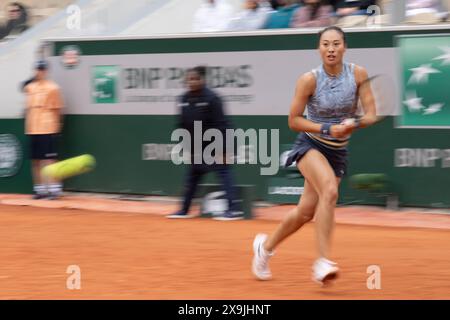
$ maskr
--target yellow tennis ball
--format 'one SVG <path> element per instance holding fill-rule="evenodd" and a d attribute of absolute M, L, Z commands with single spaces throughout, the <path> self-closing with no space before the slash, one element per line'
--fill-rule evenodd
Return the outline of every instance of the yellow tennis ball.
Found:
<path fill-rule="evenodd" d="M 88 172 L 94 169 L 96 164 L 95 158 L 91 155 L 84 155 L 72 158 L 49 165 L 43 168 L 42 173 L 48 177 L 61 180 Z"/>

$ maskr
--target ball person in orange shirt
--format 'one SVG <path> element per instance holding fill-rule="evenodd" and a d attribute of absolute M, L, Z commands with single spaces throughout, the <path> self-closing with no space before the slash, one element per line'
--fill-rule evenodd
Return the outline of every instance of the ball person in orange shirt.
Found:
<path fill-rule="evenodd" d="M 24 88 L 27 98 L 25 133 L 28 135 L 31 146 L 32 171 L 34 186 L 34 199 L 40 199 L 45 198 L 52 199 L 56 199 L 61 195 L 62 189 L 62 185 L 60 181 L 45 177 L 41 173 L 41 169 L 45 166 L 56 162 L 58 157 L 58 138 L 61 131 L 62 124 L 61 117 L 63 104 L 60 87 L 48 78 L 48 72 L 49 64 L 44 59 L 36 62 L 35 69 L 36 71 L 34 80 Z"/>

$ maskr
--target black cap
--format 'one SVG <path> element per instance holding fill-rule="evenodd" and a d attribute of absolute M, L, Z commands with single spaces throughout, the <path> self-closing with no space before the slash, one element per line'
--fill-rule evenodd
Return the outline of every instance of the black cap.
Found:
<path fill-rule="evenodd" d="M 48 69 L 49 66 L 47 61 L 44 60 L 40 60 L 36 62 L 35 68 L 38 70 L 44 70 Z"/>

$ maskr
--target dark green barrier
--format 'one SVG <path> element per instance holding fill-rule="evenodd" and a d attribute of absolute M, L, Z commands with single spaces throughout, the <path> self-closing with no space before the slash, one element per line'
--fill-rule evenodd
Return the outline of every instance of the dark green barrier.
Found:
<path fill-rule="evenodd" d="M 0 119 L 0 193 L 31 193 L 32 191 L 31 171 L 29 157 L 29 143 L 27 138 L 24 134 L 24 121 L 21 119 Z"/>
<path fill-rule="evenodd" d="M 170 144 L 170 134 L 174 124 L 174 118 L 170 116 L 67 116 L 64 140 L 64 154 L 66 158 L 86 153 L 92 154 L 96 157 L 98 166 L 94 172 L 67 180 L 64 187 L 70 190 L 165 195 L 180 195 L 186 167 L 173 165 L 170 160 L 162 160 L 142 161 L 142 145 L 148 143 Z M 443 207 L 450 205 L 450 168 L 442 168 L 443 159 L 436 160 L 433 167 L 395 167 L 395 148 L 434 148 L 442 150 L 450 149 L 445 130 L 393 129 L 393 119 L 388 119 L 374 127 L 358 131 L 353 137 L 350 146 L 349 176 L 361 173 L 383 173 L 387 175 L 400 195 L 401 205 Z M 277 116 L 239 116 L 233 118 L 236 127 L 247 128 L 279 128 L 281 144 L 292 144 L 296 135 L 287 128 L 287 117 Z M 238 184 L 255 184 L 255 196 L 259 199 L 270 199 L 268 193 L 271 176 L 260 176 L 259 165 L 235 165 L 233 172 Z M 367 191 L 351 189 L 345 178 L 341 184 L 340 203 L 384 204 L 383 199 L 371 196 Z M 219 183 L 214 175 L 209 175 L 202 183 Z M 280 171 L 276 177 L 282 177 L 284 172 Z M 293 178 L 289 186 L 297 184 Z M 298 180 L 298 186 L 302 186 L 302 181 Z"/>

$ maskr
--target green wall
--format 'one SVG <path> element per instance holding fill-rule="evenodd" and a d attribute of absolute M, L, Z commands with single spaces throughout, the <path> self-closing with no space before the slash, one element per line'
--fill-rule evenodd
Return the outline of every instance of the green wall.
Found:
<path fill-rule="evenodd" d="M 66 180 L 65 188 L 69 190 L 169 195 L 179 195 L 184 181 L 185 166 L 177 166 L 166 160 L 142 161 L 142 143 L 171 143 L 170 136 L 174 123 L 174 116 L 79 116 L 72 115 L 66 117 L 61 148 L 62 159 L 90 152 L 96 157 L 97 167 L 94 172 Z M 449 149 L 448 130 L 393 129 L 393 118 L 388 118 L 383 122 L 371 128 L 358 131 L 352 138 L 350 149 L 349 175 L 360 173 L 387 173 L 400 195 L 401 204 L 411 206 L 450 207 L 450 168 L 441 168 L 439 159 L 434 167 L 412 168 L 395 168 L 394 163 L 394 149 L 399 148 L 426 148 Z M 0 178 L 0 193 L 30 193 L 32 189 L 29 156 L 28 140 L 23 133 L 23 120 L 19 119 L 0 120 L 0 134 L 8 133 L 16 135 L 22 145 L 24 157 L 20 172 L 14 177 Z M 234 126 L 245 129 L 249 128 L 280 129 L 280 144 L 292 144 L 296 135 L 287 128 L 287 116 L 238 116 L 233 118 Z M 254 184 L 257 197 L 261 199 L 267 199 L 267 189 L 271 176 L 260 176 L 259 165 L 233 165 L 236 181 L 240 184 Z M 360 202 L 369 204 L 383 203 L 381 198 L 371 197 L 364 191 L 353 190 L 348 185 L 347 178 L 342 183 L 340 203 Z M 216 182 L 216 176 L 210 175 L 204 182 Z M 281 169 L 276 177 L 283 177 L 286 171 Z"/>
<path fill-rule="evenodd" d="M 27 138 L 24 134 L 24 123 L 23 119 L 0 119 L 0 134 L 12 134 L 18 139 L 22 149 L 22 161 L 20 169 L 16 175 L 9 177 L 0 177 L 0 193 L 31 193 L 32 189 L 31 174 L 29 156 L 29 143 Z"/>
<path fill-rule="evenodd" d="M 77 190 L 104 192 L 118 192 L 144 194 L 179 195 L 182 189 L 185 166 L 176 166 L 170 161 L 143 161 L 141 152 L 143 143 L 171 143 L 170 136 L 174 123 L 174 116 L 94 116 L 67 116 L 64 134 L 64 158 L 91 152 L 96 157 L 98 166 L 94 172 L 67 181 L 66 188 Z M 424 168 L 395 168 L 394 163 L 394 153 L 396 148 L 432 148 L 445 149 L 449 148 L 448 134 L 446 130 L 393 129 L 393 118 L 387 118 L 385 121 L 373 127 L 359 131 L 353 136 L 350 147 L 349 176 L 358 173 L 386 173 L 392 181 L 396 190 L 400 193 L 401 203 L 405 205 L 430 206 L 441 207 L 450 206 L 450 169 L 440 168 L 440 161 L 436 161 L 436 167 Z M 246 129 L 250 128 L 261 129 L 280 129 L 280 144 L 292 144 L 296 135 L 287 128 L 287 116 L 237 116 L 232 119 L 235 127 Z M 255 184 L 257 197 L 264 200 L 267 196 L 267 189 L 270 176 L 260 176 L 259 165 L 233 165 L 236 179 L 238 184 Z M 368 196 L 366 192 L 350 189 L 345 178 L 342 185 L 340 201 L 345 203 L 361 200 L 365 203 L 382 203 L 382 199 Z M 213 174 L 206 182 L 216 181 Z M 280 170 L 278 176 L 284 176 L 286 171 Z"/>

